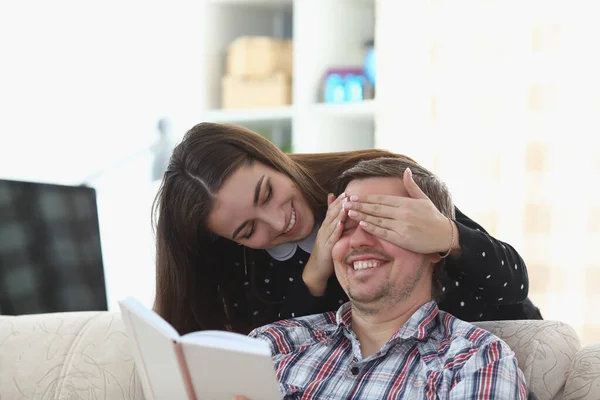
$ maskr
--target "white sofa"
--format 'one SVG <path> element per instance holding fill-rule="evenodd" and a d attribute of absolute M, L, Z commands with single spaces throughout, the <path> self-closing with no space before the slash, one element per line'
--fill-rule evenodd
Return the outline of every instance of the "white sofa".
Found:
<path fill-rule="evenodd" d="M 73 400 L 77 399 L 140 400 L 144 398 L 139 380 L 135 371 L 128 340 L 119 314 L 106 312 L 81 312 L 73 313 L 42 314 L 16 317 L 0 316 L 0 400 Z M 489 330 L 506 341 L 516 353 L 520 367 L 524 372 L 529 388 L 542 399 L 600 400 L 600 343 L 582 348 L 574 330 L 564 323 L 549 321 L 508 321 L 481 323 L 477 325 Z"/>

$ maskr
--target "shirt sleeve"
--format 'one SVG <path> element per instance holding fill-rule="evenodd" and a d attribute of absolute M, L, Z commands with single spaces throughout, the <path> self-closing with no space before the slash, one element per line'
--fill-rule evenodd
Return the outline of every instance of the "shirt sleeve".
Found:
<path fill-rule="evenodd" d="M 449 399 L 454 400 L 474 400 L 478 399 L 497 400 L 509 399 L 526 400 L 527 396 L 526 384 L 523 373 L 519 368 L 513 352 L 499 341 L 495 341 L 482 348 L 471 356 L 462 366 L 453 379 Z"/>
<path fill-rule="evenodd" d="M 473 292 L 480 296 L 482 300 L 491 305 L 509 305 L 521 303 L 527 298 L 529 286 L 527 269 L 523 259 L 513 247 L 492 237 L 479 225 L 456 208 L 455 222 L 458 228 L 460 244 L 462 251 L 459 257 L 446 259 L 446 269 L 449 275 L 460 275 L 473 288 Z"/>

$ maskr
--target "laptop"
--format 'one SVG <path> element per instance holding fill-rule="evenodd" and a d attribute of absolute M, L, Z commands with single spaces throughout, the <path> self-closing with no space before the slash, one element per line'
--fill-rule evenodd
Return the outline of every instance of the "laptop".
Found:
<path fill-rule="evenodd" d="M 95 188 L 81 186 L 70 186 L 9 180 L 0 180 L 0 315 L 15 315 L 76 311 L 107 311 L 107 299 Z"/>

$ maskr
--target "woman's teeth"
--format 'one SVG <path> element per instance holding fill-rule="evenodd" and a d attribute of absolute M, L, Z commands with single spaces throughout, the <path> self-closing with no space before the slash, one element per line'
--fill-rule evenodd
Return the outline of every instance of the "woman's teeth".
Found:
<path fill-rule="evenodd" d="M 354 270 L 360 270 L 368 268 L 372 268 L 380 266 L 380 265 L 384 263 L 380 261 L 357 261 L 353 263 Z"/>
<path fill-rule="evenodd" d="M 295 225 L 296 221 L 296 214 L 294 209 L 292 208 L 290 221 L 288 226 L 287 227 L 284 232 L 284 234 L 287 233 L 292 230 Z"/>

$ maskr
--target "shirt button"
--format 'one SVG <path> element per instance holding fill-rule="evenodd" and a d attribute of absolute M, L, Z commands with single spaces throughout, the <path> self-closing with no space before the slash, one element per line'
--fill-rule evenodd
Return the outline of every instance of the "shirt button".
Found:
<path fill-rule="evenodd" d="M 350 371 L 352 375 L 356 376 L 357 375 L 358 375 L 360 371 L 358 367 L 354 366 L 353 366 Z"/>

